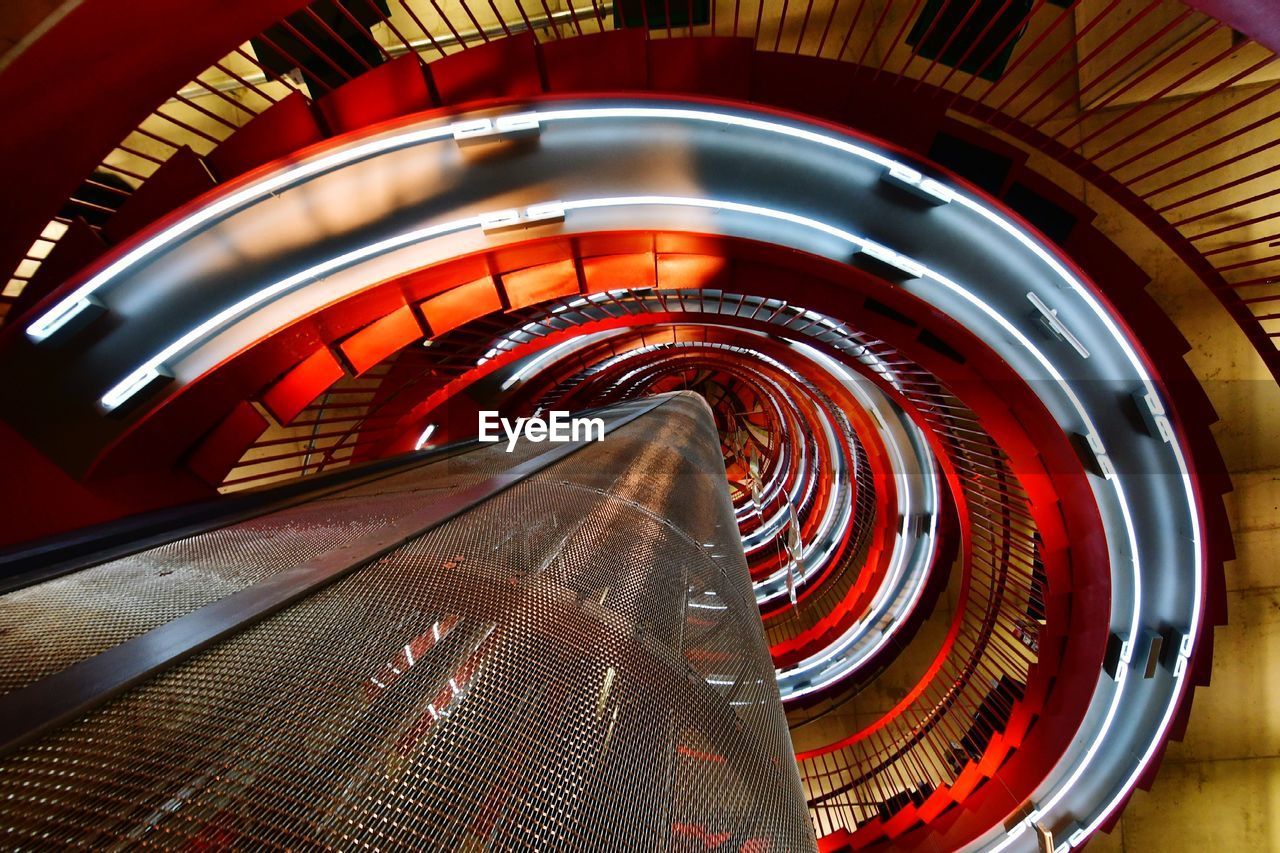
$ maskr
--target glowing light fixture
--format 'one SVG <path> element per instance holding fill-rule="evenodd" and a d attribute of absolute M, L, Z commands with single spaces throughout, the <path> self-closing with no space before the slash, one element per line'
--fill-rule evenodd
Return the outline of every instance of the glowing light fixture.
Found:
<path fill-rule="evenodd" d="M 191 231 L 239 207 L 345 163 L 424 142 L 486 132 L 477 121 L 395 132 L 304 162 L 219 199 L 140 244 L 75 289 L 27 327 L 26 334 L 39 343 L 89 314 L 95 303 L 88 298 L 119 275 Z M 1067 288 L 1084 300 L 1127 357 L 1142 382 L 1158 425 L 1153 437 L 1170 445 L 1178 466 L 1189 511 L 1191 541 L 1198 555 L 1191 579 L 1193 593 L 1189 628 L 1174 665 L 1174 679 L 1183 679 L 1202 615 L 1203 591 L 1200 523 L 1193 484 L 1184 454 L 1140 357 L 1095 296 L 1056 258 L 1024 230 L 984 204 L 939 184 L 929 184 L 930 191 L 941 187 L 948 201 L 969 209 L 1013 237 L 1049 267 Z M 864 146 L 794 125 L 710 110 L 657 107 L 618 107 L 551 110 L 498 118 L 488 132 L 504 127 L 509 132 L 551 121 L 602 118 L 645 118 L 682 119 L 755 129 L 824 146 L 881 165 L 893 181 L 916 187 L 917 170 Z M 315 267 L 245 299 L 194 328 L 104 394 L 102 404 L 110 410 L 166 378 L 165 361 L 231 319 L 316 274 Z M 1090 435 L 1095 434 L 1086 411 L 1057 370 L 1013 325 L 970 292 L 940 274 L 898 254 L 909 266 L 904 271 L 950 289 L 996 321 L 999 327 L 1033 356 L 1062 386 Z M 1161 743 L 1181 695 L 1176 690 L 1149 745 L 1124 786 L 1094 819 L 1071 834 L 1067 844 L 1078 845 L 1125 798 Z M 1132 559 L 1133 605 L 1128 633 L 1132 637 L 1139 624 L 1142 593 L 1136 536 L 1120 480 L 1112 479 Z M 1098 736 L 1071 776 L 1038 808 L 1037 817 L 1055 806 L 1086 770 L 1116 714 L 1121 693 L 1117 688 Z M 770 211 L 771 218 L 808 226 L 852 243 L 872 258 L 877 249 L 866 250 L 869 242 L 830 225 L 780 211 Z M 684 204 L 749 213 L 763 212 L 746 205 L 683 199 Z M 655 197 L 622 200 L 598 200 L 580 207 L 628 203 L 663 203 Z M 1001 847 L 1028 831 L 1030 817 L 1010 829 Z M 356 252 L 363 258 L 391 248 L 386 241 Z M 359 259 L 344 256 L 329 263 L 332 270 Z M 474 217 L 455 229 L 481 224 Z M 928 180 L 922 176 L 917 185 L 923 190 Z"/>

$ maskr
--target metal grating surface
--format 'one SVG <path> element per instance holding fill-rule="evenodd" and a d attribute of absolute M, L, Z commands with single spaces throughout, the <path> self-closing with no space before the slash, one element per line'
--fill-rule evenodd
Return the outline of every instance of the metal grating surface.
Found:
<path fill-rule="evenodd" d="M 0 764 L 0 828 L 5 846 L 118 848 L 146 843 L 169 847 L 442 849 L 814 849 L 813 835 L 728 496 L 714 429 L 702 401 L 682 396 L 299 603 L 6 757 Z M 327 499 L 330 514 L 355 508 Z"/>
<path fill-rule="evenodd" d="M 0 694 L 5 694 L 295 565 L 377 531 L 389 521 L 506 470 L 547 448 L 544 444 L 523 443 L 507 454 L 505 444 L 489 445 L 325 496 L 318 500 L 166 544 L 1 596 L 0 604 Z M 618 409 L 609 417 L 619 417 L 627 412 Z"/>

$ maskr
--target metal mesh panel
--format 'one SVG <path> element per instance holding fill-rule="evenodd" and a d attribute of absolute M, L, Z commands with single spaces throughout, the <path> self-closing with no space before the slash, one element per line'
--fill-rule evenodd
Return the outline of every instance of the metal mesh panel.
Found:
<path fill-rule="evenodd" d="M 180 846 L 498 849 L 813 849 L 813 837 L 727 493 L 714 430 L 700 400 L 678 398 L 310 597 L 15 752 L 0 762 L 0 823 L 9 846 Z M 329 513 L 355 509 L 328 499 Z"/>
<path fill-rule="evenodd" d="M 289 509 L 178 540 L 0 597 L 0 693 L 10 692 L 283 570 L 378 530 L 383 524 L 519 464 L 547 446 L 523 442 L 508 454 L 504 444 L 486 445 L 460 456 L 451 456 Z M 618 409 L 607 416 L 615 419 L 631 411 Z"/>

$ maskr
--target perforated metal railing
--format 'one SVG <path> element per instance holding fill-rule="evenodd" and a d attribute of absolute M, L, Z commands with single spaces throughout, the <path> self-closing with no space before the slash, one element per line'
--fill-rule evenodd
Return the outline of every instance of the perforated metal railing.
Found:
<path fill-rule="evenodd" d="M 613 29 L 625 21 L 655 39 L 714 35 L 750 38 L 758 50 L 838 60 L 865 68 L 875 83 L 912 95 L 935 89 L 949 112 L 1032 150 L 1058 145 L 1049 155 L 1150 222 L 1163 223 L 1158 235 L 1180 252 L 1202 260 L 1198 271 L 1249 334 L 1273 372 L 1280 375 L 1280 298 L 1279 281 L 1280 151 L 1274 130 L 1280 117 L 1280 66 L 1271 50 L 1177 0 L 1084 3 L 1079 0 L 999 0 L 985 4 L 929 0 L 877 4 L 861 0 L 807 0 L 753 4 L 735 0 L 611 3 L 594 0 L 554 11 L 546 2 L 461 0 L 447 5 L 431 0 L 320 0 L 262 34 L 255 34 L 185 86 L 112 150 L 14 270 L 0 297 L 0 312 L 20 293 L 74 217 L 85 216 L 96 229 L 163 163 L 184 146 L 205 155 L 242 125 L 290 93 L 315 98 L 391 57 L 412 52 L 426 62 L 528 29 L 542 43 Z"/>
<path fill-rule="evenodd" d="M 538 445 L 522 444 L 509 454 L 497 444 L 427 463 L 411 471 L 384 477 L 367 486 L 356 486 L 304 504 L 178 540 L 0 596 L 0 693 L 7 693 L 223 597 L 378 530 L 388 522 L 428 503 L 440 500 L 530 457 Z"/>
<path fill-rule="evenodd" d="M 679 849 L 730 838 L 735 849 L 813 849 L 813 838 L 725 484 L 714 427 L 702 401 L 681 396 L 320 590 L 0 759 L 0 845 L 25 848 L 106 847 L 368 848 Z M 287 522 L 297 537 L 368 517 L 428 491 L 440 498 L 440 474 L 421 468 L 301 508 Z M 453 478 L 455 482 L 510 467 L 500 451 Z M 47 624 L 46 643 L 58 645 L 67 627 L 56 609 L 32 617 Z M 208 543 L 245 562 L 276 559 L 245 553 L 215 535 Z"/>

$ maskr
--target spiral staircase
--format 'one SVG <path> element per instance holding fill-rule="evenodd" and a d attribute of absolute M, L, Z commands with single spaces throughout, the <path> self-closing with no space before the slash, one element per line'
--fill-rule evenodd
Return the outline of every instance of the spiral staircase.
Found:
<path fill-rule="evenodd" d="M 1274 122 L 1280 117 L 1280 20 L 1234 2 L 1055 0 L 770 2 L 680 0 L 565 3 L 341 0 L 115 5 L 89 0 L 17 38 L 0 73 L 0 109 L 25 119 L 3 132 L 6 206 L 0 259 L 10 270 L 0 329 L 0 444 L 9 463 L 2 533 L 6 590 L 37 590 L 143 533 L 182 528 L 183 513 L 297 491 L 471 439 L 481 409 L 517 416 L 615 406 L 678 390 L 703 396 L 716 423 L 733 509 L 787 718 L 819 849 L 1070 849 L 1110 830 L 1186 728 L 1196 687 L 1208 683 L 1216 627 L 1226 623 L 1223 563 L 1234 555 L 1224 496 L 1230 489 L 1203 371 L 1187 364 L 1190 346 L 1157 297 L 1172 282 L 1232 320 L 1271 375 L 1280 378 Z"/>

